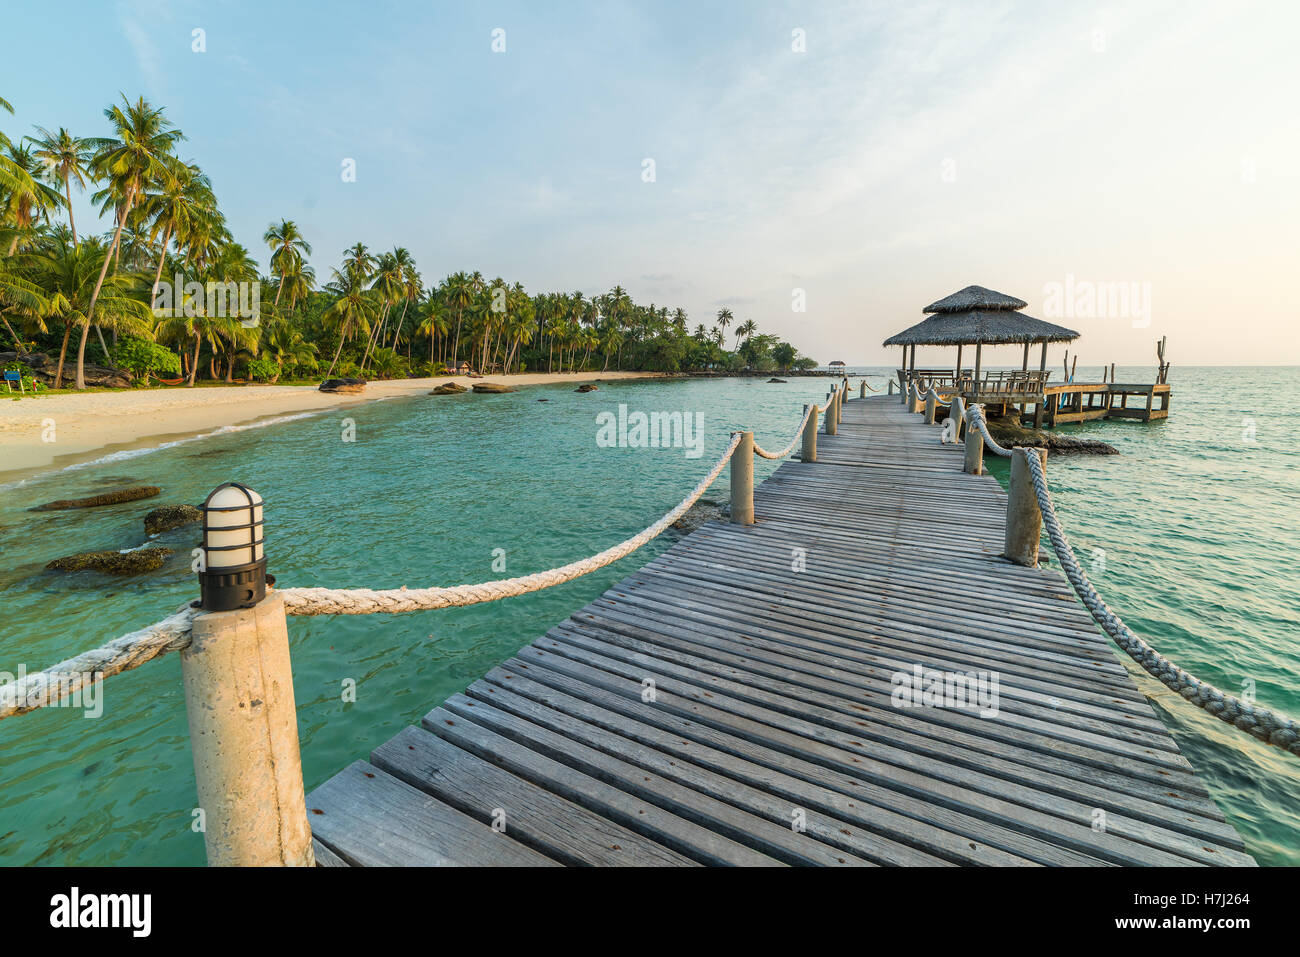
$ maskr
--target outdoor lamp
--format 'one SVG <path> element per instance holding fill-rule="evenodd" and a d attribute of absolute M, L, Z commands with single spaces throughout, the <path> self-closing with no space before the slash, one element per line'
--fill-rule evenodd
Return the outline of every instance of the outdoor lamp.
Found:
<path fill-rule="evenodd" d="M 205 611 L 226 611 L 252 607 L 265 598 L 267 581 L 266 564 L 263 548 L 263 499 L 258 493 L 239 483 L 230 482 L 217 487 L 203 503 L 203 570 L 199 572 L 201 593 L 200 606 Z"/>

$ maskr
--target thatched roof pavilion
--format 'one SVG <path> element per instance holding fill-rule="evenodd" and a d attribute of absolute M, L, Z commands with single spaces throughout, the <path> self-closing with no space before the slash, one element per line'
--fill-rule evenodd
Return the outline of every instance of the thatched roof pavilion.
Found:
<path fill-rule="evenodd" d="M 1030 343 L 1042 342 L 1040 371 L 1045 370 L 1047 342 L 1071 341 L 1080 337 L 1078 332 L 1026 315 L 1019 311 L 1028 305 L 1024 301 L 984 287 L 972 285 L 925 307 L 924 313 L 930 314 L 920 322 L 885 340 L 884 346 L 900 345 L 904 348 L 904 369 L 915 369 L 915 350 L 917 345 L 958 347 L 956 374 L 961 376 L 961 350 L 963 345 L 976 345 L 975 378 L 979 379 L 982 345 L 1024 343 L 1023 369 L 1027 369 Z"/>

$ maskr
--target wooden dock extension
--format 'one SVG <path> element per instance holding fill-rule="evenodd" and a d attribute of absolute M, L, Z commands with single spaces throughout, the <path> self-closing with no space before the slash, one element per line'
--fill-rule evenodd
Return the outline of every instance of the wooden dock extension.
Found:
<path fill-rule="evenodd" d="M 836 436 L 820 435 L 818 462 L 786 462 L 755 491 L 756 525 L 711 523 L 695 531 L 537 640 L 306 796 L 319 862 L 348 865 L 1252 865 L 1253 861 L 1110 646 L 1054 568 L 1024 568 L 1001 559 L 1006 498 L 995 479 L 961 472 L 962 452 L 890 397 L 848 401 Z M 996 678 L 997 706 L 980 711 L 894 694 L 905 677 L 973 674 Z"/>

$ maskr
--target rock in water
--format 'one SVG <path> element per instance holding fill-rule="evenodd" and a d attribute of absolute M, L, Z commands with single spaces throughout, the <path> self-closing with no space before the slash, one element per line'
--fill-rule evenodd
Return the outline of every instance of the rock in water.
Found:
<path fill-rule="evenodd" d="M 146 534 L 155 535 L 191 523 L 201 521 L 203 513 L 200 509 L 190 505 L 161 505 L 148 513 L 143 520 Z"/>
<path fill-rule="evenodd" d="M 62 510 L 95 507 L 133 501 L 157 496 L 161 490 L 158 486 L 139 486 L 77 499 L 52 501 L 35 507 L 34 511 Z"/>
<path fill-rule="evenodd" d="M 432 395 L 448 395 L 461 394 L 467 392 L 467 388 L 453 381 L 441 384 L 427 394 Z"/>
<path fill-rule="evenodd" d="M 1106 443 L 1095 440 L 1074 438 L 1053 432 L 1023 426 L 1011 416 L 987 420 L 990 434 L 1001 445 L 1008 448 L 1016 446 L 1024 447 L 1045 448 L 1051 453 L 1070 454 L 1095 454 L 1108 455 L 1119 454 L 1118 450 Z"/>
<path fill-rule="evenodd" d="M 686 513 L 673 523 L 672 528 L 688 533 L 693 531 L 710 521 L 719 521 L 727 516 L 728 511 L 722 504 L 712 500 L 700 499 L 688 509 Z"/>
<path fill-rule="evenodd" d="M 93 570 L 114 574 L 130 574 L 155 570 L 162 566 L 166 557 L 174 553 L 171 549 L 159 547 L 150 547 L 126 552 L 114 551 L 85 552 L 57 559 L 47 564 L 45 569 L 63 571 Z"/>
<path fill-rule="evenodd" d="M 598 387 L 593 384 L 587 383 L 580 386 L 574 391 L 578 393 L 587 393 L 597 391 Z"/>
<path fill-rule="evenodd" d="M 768 380 L 768 384 L 776 383 L 781 384 L 785 384 L 787 380 L 782 379 L 774 377 Z"/>
<path fill-rule="evenodd" d="M 491 394 L 508 393 L 518 391 L 513 387 L 498 383 L 484 382 L 486 383 L 476 383 L 472 386 L 473 392 Z"/>
<path fill-rule="evenodd" d="M 364 391 L 366 384 L 366 380 L 354 378 L 336 378 L 323 381 L 319 387 L 319 391 L 337 393 L 360 393 Z"/>

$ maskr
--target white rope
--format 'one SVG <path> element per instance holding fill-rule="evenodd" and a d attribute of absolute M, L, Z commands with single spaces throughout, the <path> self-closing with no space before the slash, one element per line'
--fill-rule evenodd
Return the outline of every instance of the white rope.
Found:
<path fill-rule="evenodd" d="M 619 560 L 655 538 L 681 517 L 704 493 L 717 478 L 730 459 L 741 439 L 738 432 L 710 472 L 682 502 L 658 521 L 631 538 L 588 558 L 557 568 L 520 577 L 457 586 L 416 589 L 403 588 L 382 590 L 364 589 L 288 588 L 279 591 L 285 601 L 287 614 L 302 616 L 409 612 L 467 605 L 520 595 L 567 582 Z"/>
<path fill-rule="evenodd" d="M 982 404 L 975 403 L 971 406 L 967 413 L 967 422 L 968 426 L 976 429 L 982 436 L 988 448 L 997 455 L 1004 457 L 1012 456 L 1012 451 L 1003 447 L 993 439 L 987 427 Z"/>
<path fill-rule="evenodd" d="M 1295 721 L 1285 715 L 1255 706 L 1195 677 L 1168 660 L 1131 631 L 1100 597 L 1077 561 L 1056 515 L 1042 464 L 1035 449 L 1019 449 L 1029 467 L 1042 518 L 1062 567 L 1076 594 L 1104 631 L 1146 671 L 1189 701 L 1210 713 L 1266 742 L 1277 746 L 1293 754 L 1300 755 L 1300 734 Z"/>
<path fill-rule="evenodd" d="M 185 648 L 190 644 L 192 622 L 197 610 L 187 606 L 175 614 L 144 629 L 124 635 L 101 647 L 70 658 L 43 671 L 24 676 L 21 680 L 0 686 L 0 719 L 18 714 L 22 714 L 53 703 L 81 689 L 96 680 L 106 678 L 137 667 L 162 655 Z"/>
<path fill-rule="evenodd" d="M 823 409 L 815 405 L 809 405 L 795 432 L 791 442 L 782 450 L 778 452 L 769 452 L 765 450 L 755 442 L 753 446 L 754 453 L 760 457 L 767 459 L 780 459 L 789 455 L 800 441 L 806 424 L 810 415 L 819 414 Z"/>

